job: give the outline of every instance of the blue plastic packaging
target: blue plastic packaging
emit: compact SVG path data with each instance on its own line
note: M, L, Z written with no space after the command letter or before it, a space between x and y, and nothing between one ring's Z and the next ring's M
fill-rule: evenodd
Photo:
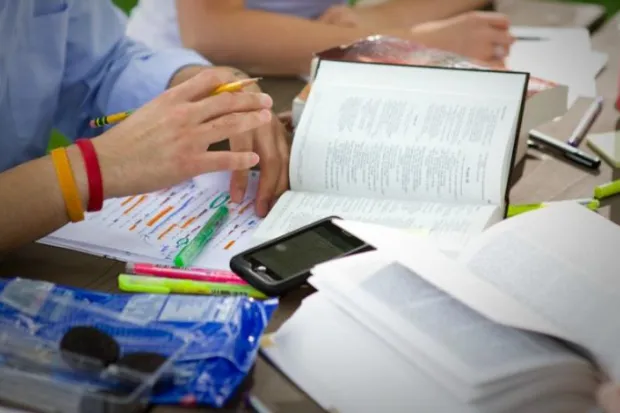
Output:
M113 331L116 337L122 336L122 351L149 351L166 354L178 347L173 338L165 336L166 329L187 331L192 338L173 362L172 384L156 391L151 397L151 403L158 404L206 405L222 407L235 392L253 365L257 354L260 339L277 305L276 299L261 301L245 297L131 294L109 294L66 287L44 282L19 279L0 279L0 330L15 329L51 342L58 342L69 327L78 324L95 326L105 331ZM115 323L102 323L98 315L97 309L102 309L117 316ZM80 308L58 305L63 301L89 304Z

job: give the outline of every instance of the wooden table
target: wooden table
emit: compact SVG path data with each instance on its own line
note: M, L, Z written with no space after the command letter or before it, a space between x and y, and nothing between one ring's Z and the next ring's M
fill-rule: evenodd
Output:
M120 263L75 252L35 244L31 244L4 257L0 264L0 277L18 276L104 291L116 291L116 276L125 267ZM593 174L551 157L531 154L525 165L523 175L511 191L511 202L522 203L533 201L569 199L591 196L594 185L620 178L619 174L604 163L598 174ZM620 127L620 115L613 107L618 87L620 52L620 14L593 36L593 48L610 54L609 64L597 81L599 91L606 99L605 109L591 130L598 132L610 131ZM309 403L300 392L295 389L260 359L251 378L253 390L264 397L274 397L285 407L280 411L312 411ZM263 85L267 92L271 93L276 103L276 109L281 110L288 107L293 97L303 85L299 80L266 80ZM297 294L283 300L268 330L273 331L292 313L306 292L302 290ZM607 204L600 212L620 224L620 196ZM185 411L181 408L159 406L151 410L156 413L169 413ZM241 407L235 405L223 411L234 412L243 411ZM210 411L208 408L191 411ZM574 19L564 24L573 25ZM570 128L571 124L565 124L563 128ZM580 15L574 12L568 14L574 16Z

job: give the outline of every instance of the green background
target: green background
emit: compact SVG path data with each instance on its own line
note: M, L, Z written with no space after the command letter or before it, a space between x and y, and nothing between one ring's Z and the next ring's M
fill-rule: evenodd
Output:
M606 7L607 11L607 15L610 16L620 10L620 0L579 0L578 2L585 3L589 3L600 4ZM50 148L64 145L67 143L67 139L57 132L53 131L50 143ZM125 11L128 12L137 2L137 0L113 0L115 4L116 4ZM576 0L561 0L567 2L577 2Z

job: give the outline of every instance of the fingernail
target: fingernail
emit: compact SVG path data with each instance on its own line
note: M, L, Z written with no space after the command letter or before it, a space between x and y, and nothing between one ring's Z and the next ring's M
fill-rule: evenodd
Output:
M270 120L271 118L271 111L266 109L262 110L261 110L259 114L259 119L262 121L266 122Z
M271 107L273 103L273 101L271 97L267 94L263 93L261 93L260 97L260 101L261 105L267 107Z
M248 164L252 167L258 164L260 160L260 158L258 154L254 153L249 153L248 156Z
M243 198L244 198L245 192L243 188L237 187L239 188L234 188L232 194L231 193L231 198L233 202L238 203L242 202Z

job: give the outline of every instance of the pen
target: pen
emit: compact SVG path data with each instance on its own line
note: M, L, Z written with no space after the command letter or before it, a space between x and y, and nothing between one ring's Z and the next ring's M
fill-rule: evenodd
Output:
M188 280L170 279L159 277L152 277L139 275L119 274L117 281L119 289L124 292L154 294L184 294L207 295L241 295L259 299L264 299L268 297L258 290L248 285L242 285Z
M548 40L547 38L536 36L515 36L515 39L519 41L544 41Z
M598 157L589 154L564 142L558 140L536 130L531 130L530 133L531 144L528 140L528 145L531 146L538 144L555 150L563 154L564 157L585 167L592 169L596 169L600 167L601 161Z
M568 144L575 147L579 146L579 145L594 122L600 113L602 109L603 103L603 98L599 96L592 103L588 108L581 119L579 123L567 141Z
M262 78L248 78L222 85L215 89L210 96L214 96L226 92L236 92L250 85L258 82ZM119 122L126 119L133 111L127 111L92 119L89 124L91 128L95 128Z
M181 268L188 267L202 251L206 245L215 235L226 219L229 213L227 206L221 206L216 211L209 219L196 236L184 247L179 252L174 259L174 265Z
M584 206L591 210L596 211L600 206L600 201L597 199L587 198L579 199L556 201L538 203L515 205L509 205L507 212L507 217L512 217L518 215L522 213L531 211L535 210L555 204L560 203L570 202L574 202Z
M243 279L239 277L231 271L218 270L198 268L178 268L171 266L158 265L146 263L127 263L125 271L129 274L150 276L168 278L210 282L236 284L244 285L247 284Z

